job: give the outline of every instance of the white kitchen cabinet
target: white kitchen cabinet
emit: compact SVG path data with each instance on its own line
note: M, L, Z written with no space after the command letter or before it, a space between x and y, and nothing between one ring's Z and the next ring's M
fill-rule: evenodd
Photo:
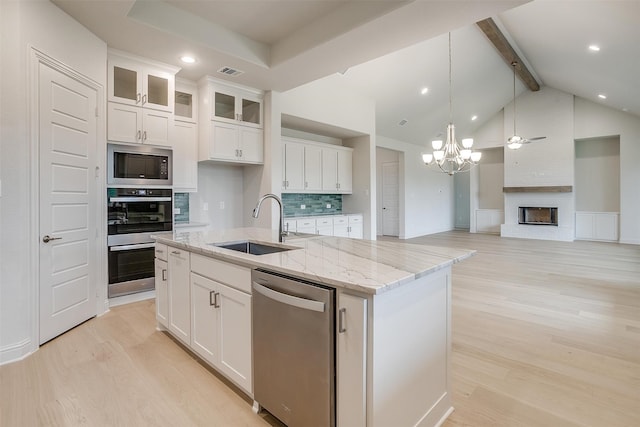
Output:
M247 392L252 394L252 363L251 294L245 291L250 289L250 269L197 255L192 255L194 261L192 265L191 282L192 299L191 303L192 323L192 349Z
M333 236L333 217L320 217L315 219L316 225L316 234L320 235L329 236Z
M366 409L367 401L366 397L367 383L367 299L360 297L339 292L337 302L336 355L336 406L337 426L360 427L366 427Z
M362 239L363 237L363 216L360 214L351 214L349 215L336 216L333 218L334 224L334 236L339 237L346 237Z
M363 237L363 215L348 215L348 225L349 223L348 237L362 239Z
M169 331L184 343L190 345L191 330L190 277L190 253L186 250L169 247L168 254L168 283L169 317Z
M171 136L171 145L173 149L173 186L174 192L197 192L197 135L198 129L197 124L193 123L174 120Z
M219 354L218 334L219 328L218 314L217 310L219 303L217 294L218 290L217 283L211 280L191 272L191 315L192 319L191 328L191 348L204 359L214 365L218 364Z
M345 215L341 216L336 216L333 218L334 222L334 236L339 237L349 237L349 228L348 217Z
M156 304L156 318L158 323L164 328L168 328L169 325L168 320L169 313L168 298L168 274L167 251L167 246L162 244L156 244L155 253L155 282Z
M242 163L253 163L260 164L264 162L263 143L263 131L260 129L249 128L227 123L212 121L210 123L210 139L208 145L208 149L201 153L200 160L214 160L235 162Z
M160 146L171 146L170 135L172 124L172 116L169 112L154 110L149 110L138 107L110 102L108 104L108 116L107 139L110 141L144 144L148 144Z
M283 138L283 172L284 170L282 190L286 192L320 192L322 189L322 155L320 146L307 144L296 140Z
M222 121L230 123L239 123L243 125L262 128L262 93L258 91L225 85L226 84L218 83L213 86L211 98L213 106L210 119L218 121Z
M324 147L322 150L322 190L335 193L348 194L352 194L352 149L345 147Z
M317 192L322 191L322 150L320 147L313 145L306 145L304 149L304 191Z
M198 119L197 106L198 108L198 92L196 84L187 80L177 78L175 82L174 103L174 114L175 120L192 123L197 123Z
M179 72L179 68L155 62L123 52L110 49L108 55L108 101L127 105L165 111L173 114L174 102L175 73Z
M299 233L316 234L316 223L315 219L311 218L306 218L304 219L298 219L296 222L296 231Z
M302 191L304 188L304 170L305 148L303 144L290 141L283 140L283 163L283 175L282 190L287 191Z
M200 79L198 92L199 104L199 119L200 127L198 160L205 160L249 164L262 164L264 160L264 134L262 122L262 102L263 92L238 85L233 85L208 77Z

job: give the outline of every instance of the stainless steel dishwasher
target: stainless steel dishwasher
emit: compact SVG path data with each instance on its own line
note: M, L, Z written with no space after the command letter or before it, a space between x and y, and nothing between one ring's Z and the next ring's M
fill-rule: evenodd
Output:
M261 406L290 427L314 427L335 426L335 336L334 332L335 290L315 283L258 269L252 272L253 303L254 399Z

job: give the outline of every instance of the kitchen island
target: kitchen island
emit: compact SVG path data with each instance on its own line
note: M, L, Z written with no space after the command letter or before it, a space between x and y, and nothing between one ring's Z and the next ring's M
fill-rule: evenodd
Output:
M278 244L278 232L260 228L241 228L219 231L162 234L157 236L157 315L159 326L178 338L252 397L251 316L251 270L258 268L336 288L336 426L341 427L367 426L371 427L402 426L437 426L452 412L450 366L451 344L451 265L470 257L474 251L394 242L383 242L333 237L295 235ZM254 255L220 247L222 244L249 241L288 249L283 251L261 255ZM208 333L209 324L217 324L215 333ZM218 311L212 314L208 307L215 307Z

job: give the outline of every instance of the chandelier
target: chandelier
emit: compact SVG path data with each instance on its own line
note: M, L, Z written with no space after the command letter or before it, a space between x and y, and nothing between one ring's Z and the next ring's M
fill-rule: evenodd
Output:
M469 138L462 139L462 146L458 143L455 137L455 128L453 123L452 102L452 86L451 33L448 34L449 57L449 123L447 126L446 140L432 140L433 154L422 154L423 161L427 165L436 164L442 172L452 175L459 172L468 172L481 158L482 153L477 151L472 151L473 139Z

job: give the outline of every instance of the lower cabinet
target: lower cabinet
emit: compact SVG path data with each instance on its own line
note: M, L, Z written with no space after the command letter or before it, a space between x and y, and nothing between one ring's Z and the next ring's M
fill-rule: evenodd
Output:
M156 318L159 324L166 328L169 326L168 321L169 310L168 299L168 262L157 258L155 260L155 281L156 303Z
M338 427L366 427L366 414L367 400L366 396L367 382L366 356L367 352L367 300L362 297L341 293L338 295L337 312L336 345L337 362L336 371L336 398L337 406L336 411Z
M179 339L189 346L190 343L191 320L190 307L190 254L187 250L169 247L168 252L168 292L169 324L168 329Z
M164 245L156 245L156 302L158 323L168 329L170 333L189 347L203 359L252 396L252 325L251 269L197 254L192 254L188 251ZM162 260L163 253L167 261Z
M239 386L250 393L252 389L251 322L251 295L247 294L195 273L191 273L191 292L192 300L191 304L192 324L191 346L194 351L219 370Z

